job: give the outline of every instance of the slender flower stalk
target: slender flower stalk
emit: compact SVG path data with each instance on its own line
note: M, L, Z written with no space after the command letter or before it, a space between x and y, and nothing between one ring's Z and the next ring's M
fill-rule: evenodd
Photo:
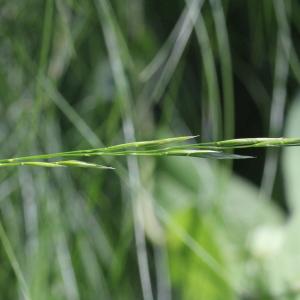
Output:
M182 136L172 138L135 142L116 145L94 149L80 150L47 154L26 156L0 160L0 167L21 166L58 167L75 167L105 169L113 169L113 168L93 163L84 162L79 160L39 161L42 160L68 158L80 158L106 156L150 156L154 157L169 156L186 156L203 158L222 159L245 159L252 158L251 156L228 153L227 151L233 149L271 147L296 146L300 146L300 138L253 138L233 139L206 143L180 144L196 137L194 136Z

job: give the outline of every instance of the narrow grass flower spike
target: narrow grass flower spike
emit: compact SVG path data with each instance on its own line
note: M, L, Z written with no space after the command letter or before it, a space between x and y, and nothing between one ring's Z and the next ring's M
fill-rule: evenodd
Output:
M77 167L86 168L107 169L114 169L111 167L109 167L97 164L84 162L83 161L73 160L68 160L64 161L47 162L41 161L18 161L14 162L0 163L0 167L19 166L25 166L46 167L51 168L62 167Z
M160 156L186 156L203 158L222 159L243 159L254 158L250 156L229 153L225 150L248 148L271 147L294 146L300 146L300 138L253 138L235 139L220 141L206 143L186 144L181 144L196 137L197 136L182 136L171 138L134 142L93 149L71 151L65 152L20 157L0 160L0 167L21 166L31 166L55 168L58 167L74 167L104 169L114 169L111 167L105 166L94 163L90 163L77 160L44 161L42 160L68 158L77 158L109 156L150 156L155 157Z

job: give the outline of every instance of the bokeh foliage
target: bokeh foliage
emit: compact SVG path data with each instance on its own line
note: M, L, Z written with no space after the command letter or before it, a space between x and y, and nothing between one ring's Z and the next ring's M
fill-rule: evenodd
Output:
M146 0L24 0L0 1L0 122L1 158L93 148L125 142L182 135L199 134L202 142L235 137L259 137L300 136L299 86L300 76L299 47L300 4L294 0L176 0L172 1ZM1 299L180 299L296 299L299 292L299 186L299 149L285 148L282 156L279 150L253 150L256 160L221 163L198 158L123 158L119 157L99 159L98 163L115 167L117 171L80 169L48 169L25 167L17 169L1 169L0 198L0 263L0 281Z

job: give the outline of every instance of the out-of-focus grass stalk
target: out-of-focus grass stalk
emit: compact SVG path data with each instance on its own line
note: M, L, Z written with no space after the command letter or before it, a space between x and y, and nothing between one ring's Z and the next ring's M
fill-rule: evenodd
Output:
M156 268L156 277L158 282L157 285L157 299L160 300L170 300L172 299L171 290L171 284L170 275L168 271L169 270L168 261L168 253L165 244L163 248L160 244L159 246L154 246L154 256ZM167 243L163 240L163 244Z
M234 138L235 134L235 109L234 88L232 66L231 54L229 38L227 30L227 26L222 1L218 0L210 0L210 2L217 40L221 71L221 77L223 96L223 129L224 131L222 137L226 139ZM220 175L218 180L218 184L222 190L226 187L231 174L232 165L232 161L227 161L225 165L227 167L220 170Z
M201 51L202 60L204 73L208 91L208 116L209 124L212 128L212 134L211 138L214 140L221 139L223 135L221 126L222 122L221 105L220 98L219 87L213 53L205 21L200 10L199 16L194 25L197 38ZM205 103L205 101L202 102Z
M46 92L48 96L56 105L70 120L82 135L86 138L88 142L91 146L96 147L102 144L98 137L85 122L72 107L62 96L55 88L54 86L49 79L43 78L43 87L44 92Z
M212 128L212 137L214 140L223 138L221 125L222 123L221 105L220 98L219 87L213 53L207 29L204 19L200 10L198 19L194 22L194 26L196 34L197 39L201 50L202 61L204 69L205 81L207 85L208 93L208 114L209 124ZM185 0L186 4L190 5L191 0ZM204 107L205 101L203 101L203 107ZM207 111L204 109L204 115ZM207 130L205 127L203 130Z
M45 4L44 20L43 25L42 37L40 54L37 75L36 81L35 98L35 102L31 122L31 126L29 142L33 138L35 134L38 127L41 108L42 104L44 100L44 95L42 87L42 79L45 75L47 70L47 66L48 58L50 50L51 42L51 38L53 25L54 4L53 0L47 0Z
M25 300L31 300L31 295L30 297L29 289L24 277L18 261L14 253L13 249L1 222L0 223L0 238L3 246L6 253L20 285L20 288L23 296Z
M114 79L121 110L123 114L123 131L126 142L131 142L135 140L135 132L132 108L132 97L127 79L125 74L125 70L123 65L121 52L122 50L121 44L118 40L117 30L120 34L121 31L114 18L111 6L107 0L95 0L95 2L102 28ZM134 229L137 253L137 257L143 295L145 300L153 300L153 295L148 258L145 238L144 225L138 215L138 206L136 202L142 200L138 198L140 194L141 185L139 165L137 159L133 158L127 158L127 162L129 175L130 192L130 196L132 200L132 204L134 224Z
M217 38L220 57L221 69L222 81L222 85L224 97L224 137L227 139L234 137L235 129L234 97L233 80L231 54L226 22L223 8L222 4L220 0L210 0Z
M185 8L181 14L178 20L169 36L150 63L142 70L139 76L142 81L145 82L151 79L151 78L164 64L167 59L172 46L181 29L187 14L187 8Z
M270 115L269 131L269 135L277 137L281 135L283 127L285 106L286 105L287 89L287 82L289 66L291 44L290 29L286 14L285 2L281 0L273 1L276 17L279 28L277 38L277 46L276 51L274 81L273 91ZM279 157L277 152L270 150L267 153L262 179L261 190L266 194L268 199L272 195L278 164Z
M52 97L54 102L62 111L73 123L76 126L78 126L80 133L90 142L91 146L98 147L102 145L98 137L94 135L93 143L92 144L91 133L94 133L79 116L71 106L65 101L61 95L56 89L52 83L50 85L50 80L46 79L46 75L42 74L40 76L39 86L41 89L41 93L46 93ZM26 163L22 165L30 165L44 167L64 167L73 165L73 163L79 167L80 164L82 168L87 166L92 167L89 163L87 165L85 162L77 164L77 162L73 161L66 161L65 160L66 164L58 162L53 162L49 163L41 162ZM38 68L28 55L22 44L18 44L20 52L22 56L24 63L24 67L30 69L30 73L34 73L36 68ZM65 286L66 292L69 295L69 289L73 289L73 296L75 292L78 296L77 286L76 282L72 281L72 286ZM63 255L70 255L68 247L64 247L64 254L57 252L58 256ZM68 273L73 272L73 268L72 264L68 266L69 270ZM118 173L120 173L122 169L118 167ZM66 274L62 274L63 278ZM65 271L61 269L62 273ZM76 277L72 275L74 279ZM96 169L98 167L95 165ZM60 264L61 268L63 266ZM57 100L56 103L54 100ZM68 189L67 187L64 189Z
M187 4L187 10L182 15L184 16L181 27L179 27L177 36L171 49L169 54L165 60L162 67L159 77L155 82L154 87L151 87L151 92L147 91L146 93L147 84L142 94L149 93L147 97L147 101L155 102L159 100L163 94L173 75L177 67L182 56L184 50L190 37L195 23L199 15L202 6L204 1L202 0L191 0L189 4ZM158 58L154 58L155 62L150 65L159 66L158 62L163 62L162 57L166 57L162 54L165 52L167 53L167 47L165 46L158 52L159 54ZM170 36L172 38L176 31L177 25L176 26ZM180 24L182 16L177 23ZM156 66L155 69L159 69Z

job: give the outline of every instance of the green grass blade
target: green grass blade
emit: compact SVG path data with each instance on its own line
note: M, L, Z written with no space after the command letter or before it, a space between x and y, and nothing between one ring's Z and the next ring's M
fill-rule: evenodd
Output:
M29 300L33 299L30 296L28 285L24 277L22 270L14 252L13 248L3 226L1 220L0 223L0 239L5 252L6 252L8 258L10 262L20 286L21 292L25 300Z

